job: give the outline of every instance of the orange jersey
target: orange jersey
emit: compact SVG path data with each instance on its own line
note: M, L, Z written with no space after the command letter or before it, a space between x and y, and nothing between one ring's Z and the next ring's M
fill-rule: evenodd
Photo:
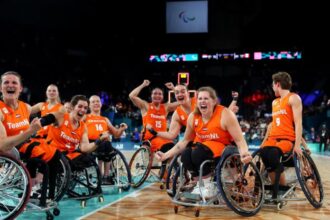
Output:
M63 105L60 103L58 103L51 108L48 108L49 103L48 102L44 102L41 108L41 117L53 112L59 111L60 109ZM49 126L44 126L42 129L37 132L37 136L43 137L47 137L48 132L50 124Z
M12 136L17 135L22 132L28 129L30 125L29 120L30 113L29 112L26 103L22 102L23 101L18 101L18 108L15 110L7 106L4 102L0 101L0 108L4 117L3 124L6 130L8 136ZM33 147L31 153L31 157L41 157L45 161L49 161L53 156L55 152L46 145L43 141L40 145ZM32 138L25 142L19 148L20 153L25 153L29 145L35 141L40 141Z
M30 114L27 107L26 103L22 102L23 101L18 101L18 108L16 109L15 110L5 104L4 102L0 101L0 108L4 118L3 120L3 124L6 130L7 134L7 136L13 136L18 134L28 129L30 125L29 120Z
M150 124L153 128L154 130L158 132L162 132L167 131L167 118L166 120L167 114L164 103L163 105L162 103L157 110L156 106L152 103L149 103L147 112L143 117L143 127L145 128L147 124ZM149 131L144 129L142 133L142 140L148 140L152 139L151 142L151 149L153 152L159 150L164 144L168 143L172 143L172 141L167 139L165 139L158 137L152 138L154 137Z
M64 119L62 124L58 126L52 126L49 128L49 132L47 138L47 142L50 142L50 145L60 150L61 151L65 151L69 153L67 156L71 159L72 159L80 154L81 153L76 153L74 152L78 147L82 138L84 131L85 127L85 123L81 121L80 120L78 128L74 129L71 124L69 118L69 113L65 113L67 114L64 114Z
M221 156L222 153L226 145L228 145L231 141L231 135L226 131L222 129L220 123L224 106L218 105L217 105L210 120L205 124L204 123L202 119L202 116L198 114L194 114L193 122L194 130L196 134L195 141L203 144L210 148L210 149L213 153L213 156L216 157Z
M88 132L88 136L89 140L95 140L99 138L101 134L105 131L109 131L108 123L106 119L106 117L90 114L89 113L86 117L85 122L87 126Z
M293 141L295 140L295 133L293 113L292 108L289 104L289 97L295 93L290 93L282 99L278 98L273 101L272 108L272 120L271 129L268 137L263 146L277 146L282 149L283 153L288 152L292 149L293 145Z
M189 113L187 114L182 107L183 106L178 106L176 109L176 111L178 115L180 120L180 124L183 126L186 126L187 124L187 119L189 115ZM196 105L196 99L195 97L190 100L191 104L191 107L190 112L194 112L193 111Z

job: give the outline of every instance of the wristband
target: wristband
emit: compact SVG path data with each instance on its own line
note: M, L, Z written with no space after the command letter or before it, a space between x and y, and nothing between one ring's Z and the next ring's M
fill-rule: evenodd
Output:
M49 125L57 121L56 120L56 119L54 115L52 114L48 114L40 118L40 122L41 126L44 126Z
M155 136L157 136L158 132L156 131L152 128L148 129L151 134Z

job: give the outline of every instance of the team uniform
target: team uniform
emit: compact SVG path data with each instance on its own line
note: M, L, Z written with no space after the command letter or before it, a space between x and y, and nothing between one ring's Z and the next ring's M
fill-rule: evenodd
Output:
M85 127L85 123L81 121L80 120L79 125L75 130L71 125L69 117L69 113L65 113L64 116L63 122L61 125L49 127L49 133L48 131L47 141L50 142L50 146L52 146L58 149L62 152L66 154L67 157L71 160L72 160L78 157L81 153L76 151L78 148L84 132Z
M202 116L198 114L195 114L193 120L194 126L194 130L196 134L196 136L194 142L197 142L202 144L206 146L212 151L213 155L213 157L220 157L224 149L227 145L231 143L231 136L228 131L223 130L220 125L221 118L222 112L225 107L220 105L218 105L215 109L212 118L205 124L202 119Z
M143 125L144 129L147 126L145 125L150 124L155 131L158 132L166 132L167 130L167 121L166 117L167 117L166 109L164 104L160 104L159 109L157 109L155 105L153 103L149 103L148 105L148 109L147 113L143 116ZM142 130L142 140L145 141L150 141L151 145L151 151L154 152L160 150L165 152L174 146L173 142L170 140L155 136L152 134L146 129Z
M106 118L102 116L92 114L88 114L86 117L85 121L88 131L88 137L90 142L94 142L100 137L103 132L108 131L110 129ZM110 156L109 154L113 149L111 142L107 141L103 141L98 147L96 150L98 154L97 153L97 158L104 161L108 161L110 160Z
M27 104L21 101L18 101L18 108L15 110L5 104L4 102L0 101L0 108L4 118L3 123L7 133L7 136L13 136L18 134L28 129L30 125L29 119L30 115ZM56 149L49 148L45 140L41 140L34 138L30 138L30 139L21 144L17 147L20 153L24 155L27 158L35 158L37 157L47 162L51 160L55 153Z
M272 120L271 129L269 135L267 139L264 143L262 147L277 147L281 149L284 154L292 150L293 146L293 142L295 141L295 130L294 125L293 112L291 107L288 102L291 95L295 93L290 93L282 99L278 98L273 101L272 108Z
M50 113L59 111L60 109L63 105L61 103L57 103L57 104L50 108L48 108L49 104L48 102L44 102L42 105L41 110L41 117L42 117ZM37 132L37 136L43 138L47 138L48 130L49 130L49 126L51 126L53 125L48 125L48 126L44 126L42 129Z
M271 129L269 134L267 138L261 147L261 156L265 165L267 170L271 172L277 169L281 172L283 172L284 168L282 164L280 163L280 159L283 155L283 153L287 153L293 150L295 139L295 129L294 125L293 112L291 107L289 104L289 98L295 93L288 93L282 100L279 98L275 99L272 104L272 120Z
M198 114L194 114L193 121L193 128L196 135L193 144L185 149L182 154L181 159L185 168L189 170L194 177L198 176L199 174L200 165L206 160L220 157L223 151L227 145L231 143L232 138L230 134L226 131L222 129L220 123L223 111L225 107L220 105L217 105L210 120L206 123L203 123L202 116ZM205 164L203 167L203 175L206 175L211 172L210 164Z
M187 121L189 114L186 113L182 107L183 106L178 106L176 109L176 113L177 113L179 117L180 123L182 126L186 126L187 125ZM196 105L196 98L192 98L190 101L191 103L191 107L190 112L194 112L193 111Z

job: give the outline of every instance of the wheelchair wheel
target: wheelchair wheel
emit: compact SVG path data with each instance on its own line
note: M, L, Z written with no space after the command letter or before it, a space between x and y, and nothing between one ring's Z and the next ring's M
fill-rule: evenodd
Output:
M125 191L127 191L131 188L130 187L132 181L131 174L128 164L124 155L119 150L115 149L116 153L114 157L112 157L111 162L111 169L110 171L113 177L114 182L115 182L118 187Z
M182 170L183 174L181 178L181 170L179 166L176 169L175 174L172 181L172 197L174 197L180 189L180 186L185 186L190 181L191 177L189 171L182 167Z
M173 186L173 180L175 176L178 165L179 167L178 161L178 157L179 159L180 155L176 155L172 160L168 168L167 173L166 182L166 186L167 194L171 197L172 197L176 194L173 194L172 190Z
M29 173L23 164L18 160L11 156L5 154L1 154L0 157L0 219L15 219L24 209L29 199L31 191L31 181Z
M78 170L72 170L72 173L67 193L69 197L69 198L80 199L85 200L99 195L102 194L101 181L101 176L100 171L97 164L96 165L95 161L91 161L91 166L83 168L79 168Z
M144 146L142 146L134 153L130 161L129 166L131 172L132 178L132 187L136 188L143 184L144 182L147 178L151 170L152 164L152 154L149 148Z
M236 213L240 215L248 217L257 214L260 210L264 200L264 188L263 181L259 172L255 164L251 163L245 165L241 162L239 152L238 154L237 149L228 149L227 153L224 152L219 163L218 164L216 169L217 185L223 198L227 205L229 207Z
M315 164L312 158L304 151L303 152L303 156L299 159L295 153L294 156L294 160L296 173L303 192L310 203L314 208L320 208L322 205L323 200L324 196L324 192L323 187L319 173Z
M69 186L71 175L71 168L68 159L63 155L62 154L59 163L60 161L60 166L58 170L58 173L56 177L56 183L54 201L56 201L57 202L61 200L67 191Z

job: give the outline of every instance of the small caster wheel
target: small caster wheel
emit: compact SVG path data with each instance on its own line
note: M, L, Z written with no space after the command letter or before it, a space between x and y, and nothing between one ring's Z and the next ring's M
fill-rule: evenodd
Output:
M177 214L178 212L178 206L174 206L174 213Z
M98 199L99 202L102 203L104 202L104 197L103 196L99 196Z
M160 187L161 190L165 189L164 188L164 184L161 184Z
M59 216L60 214L60 210L58 208L54 208L53 213L55 216Z
M283 209L283 204L284 203L280 202L278 203L277 204L277 210L279 211Z
M195 213L195 217L199 217L200 213L200 210L198 209L196 209Z
M81 205L80 203L81 207L81 208L85 208L87 204L86 200L81 200Z
M54 218L54 216L52 214L48 213L47 214L47 220L53 220Z

